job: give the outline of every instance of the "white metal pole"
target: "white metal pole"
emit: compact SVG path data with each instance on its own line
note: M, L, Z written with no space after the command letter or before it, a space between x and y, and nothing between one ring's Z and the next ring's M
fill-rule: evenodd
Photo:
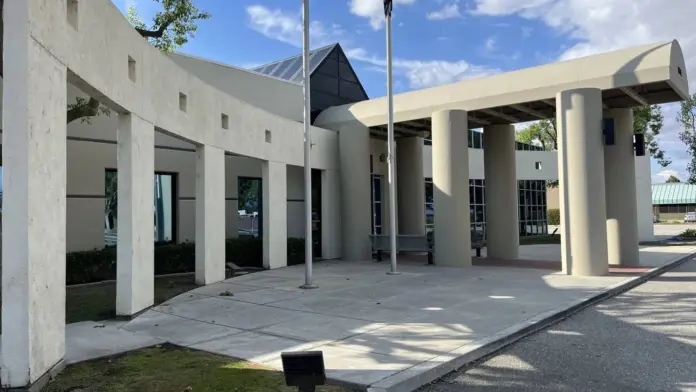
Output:
M309 18L309 0L303 0L303 56L302 54L303 69L304 117L303 115L304 129L304 159L305 227L305 283L299 288L308 289L317 288L312 281L313 246L312 233L312 189L311 166L311 112L310 91L309 58L309 47L310 43L309 30L310 23Z
M395 164L395 160L393 112L392 66L392 33L391 12L386 15L386 40L387 62L387 90L388 112L388 170L389 192L389 209L390 213L389 220L390 228L389 232L390 238L390 244L391 268L388 274L397 275L397 249L396 216Z

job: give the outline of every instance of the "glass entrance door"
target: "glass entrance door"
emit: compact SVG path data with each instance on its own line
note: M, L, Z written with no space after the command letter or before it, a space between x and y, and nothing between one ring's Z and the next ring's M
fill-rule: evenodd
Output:
M382 234L383 229L382 220L382 176L373 174L372 177L371 187L372 201L371 205L372 209L372 234Z
M321 188L321 170L313 169L312 170L312 226L313 258L317 259L321 259L322 255L321 250L322 239L321 235L322 229L322 218L321 213L322 209Z

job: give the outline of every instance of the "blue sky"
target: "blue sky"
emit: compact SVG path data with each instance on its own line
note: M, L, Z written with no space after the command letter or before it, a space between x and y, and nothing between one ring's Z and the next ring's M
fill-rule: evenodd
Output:
M393 45L396 93L548 63L646 43L679 39L684 51L692 83L696 82L696 29L689 27L696 12L696 0L669 0L670 6L665 8L664 0L394 0ZM199 8L213 14L211 19L200 23L198 33L181 51L190 54L246 68L298 54L301 50L301 0L193 0ZM311 0L312 48L340 41L370 97L385 95L385 32L383 26L382 0ZM664 105L665 125L660 141L674 163L663 169L653 163L653 180L659 182L674 173L683 178L688 157L678 138L678 126L674 120L678 106ZM160 5L152 0L112 0L124 11L130 5L134 5L147 23Z

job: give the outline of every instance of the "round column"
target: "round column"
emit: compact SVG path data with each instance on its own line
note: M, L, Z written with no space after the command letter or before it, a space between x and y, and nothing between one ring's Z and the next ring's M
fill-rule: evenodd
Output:
M399 234L410 235L425 235L425 189L423 163L423 138L417 137L407 137L396 140L397 148L397 176L398 212L398 222Z
M565 240L570 242L570 270L573 275L584 276L604 276L608 271L606 211L604 167L604 146L602 130L602 98L600 89L589 88L565 91L557 94L557 119L562 145L565 168L561 185L567 187L567 215L570 237Z
M483 133L486 218L487 250L487 257L506 259L514 259L519 257L519 239L518 208L515 148L515 129L513 125L486 126Z
M343 192L341 196L341 226L342 258L346 260L357 261L371 260L371 245L369 236L371 231L371 199L370 186L371 182L370 173L370 142L369 129L361 124L352 124L341 127L339 131L339 154L341 185Z
M462 267L471 266L471 239L469 192L468 131L468 123L467 112L462 110L446 110L433 113L432 118L432 150L433 172L434 208L434 218L435 262L439 265L455 267Z
M615 143L614 145L606 145L604 149L605 171L606 204L607 216L606 220L607 232L608 260L609 265L632 266L639 266L639 252L635 166L633 139L633 114L631 109L613 109L606 112L606 117L613 119Z

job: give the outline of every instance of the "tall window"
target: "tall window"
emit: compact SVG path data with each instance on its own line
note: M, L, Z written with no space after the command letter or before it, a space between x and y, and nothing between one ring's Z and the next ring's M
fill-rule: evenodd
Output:
M238 177L238 232L239 236L248 236L257 237L262 235L262 179L253 177Z
M485 197L484 180L478 179L469 180L470 206L470 221L472 229L480 232L485 235L486 228L485 209Z
M519 195L518 205L519 211L519 232L521 236L547 234L546 203L546 188L545 181L524 180L518 181ZM482 232L485 236L486 230L485 199L486 197L485 180L479 179L471 179L469 183L470 211L470 219L471 229ZM432 178L425 178L425 185L426 233L435 229L434 215L434 201L433 196L434 188Z
M426 225L426 234L434 229L434 204L433 183L432 178L425 178L425 203Z
M177 193L177 173L156 172L153 185L154 189L153 212L153 223L154 237L156 242L165 242L176 241L176 236L177 210L175 200L178 200ZM118 228L118 197L117 171L112 169L105 169L105 193L104 214L105 246L113 246L117 244Z
M372 234L382 234L383 230L382 215L382 176L373 174L372 177L371 187L372 201Z
M518 185L519 231L521 236L536 235L547 234L546 199L546 185L545 181L533 180L519 180Z

